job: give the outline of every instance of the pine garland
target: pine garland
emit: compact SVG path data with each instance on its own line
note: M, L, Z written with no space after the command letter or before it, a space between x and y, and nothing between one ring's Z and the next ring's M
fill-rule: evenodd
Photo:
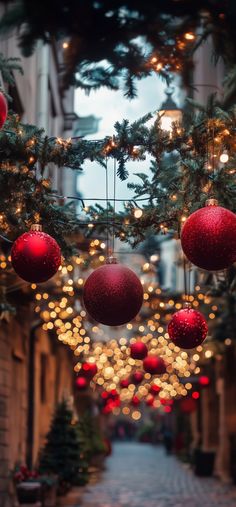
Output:
M88 221L82 221L76 216L73 201L63 204L57 197L57 189L52 189L50 180L44 177L45 168L53 162L61 171L67 167L81 171L86 160L97 162L104 170L108 159L117 160L117 174L123 180L128 177L127 161L143 161L147 155L152 157L150 175L138 173L140 183L127 183L134 192L133 200L129 201L124 211L116 214L113 221L114 210L110 204L108 208L110 233L114 226L117 237L134 245L145 239L147 232L156 233L171 230L178 234L183 218L203 205L208 196L215 196L221 204L234 211L236 210L235 160L236 126L235 110L226 111L211 97L206 108L199 106L200 111L191 117L191 124L185 119L183 125L174 124L171 134L161 129L159 114L151 126L146 125L153 116L149 114L132 124L126 120L115 124L115 135L98 141L89 141L81 139L65 140L58 138L48 138L43 131L33 126L21 124L15 115L11 116L0 133L0 233L13 240L33 223L40 220L50 234L58 240L67 255L68 247L65 238L69 229L72 236L83 225L87 227ZM97 204L91 208L88 217L97 232L104 232L107 226L107 209ZM135 199L141 199L145 197L146 201L142 208L143 216L137 220L134 215ZM219 162L220 155L226 149L230 161L224 165Z
M160 2L133 0L99 1L87 0L83 2L76 0L52 0L46 3L41 0L18 0L14 2L6 0L1 3L10 4L0 23L1 32L6 33L19 27L19 44L25 57L32 53L36 46L37 41L50 42L64 38L69 39L69 45L65 52L64 87L74 84L88 90L106 86L114 90L120 88L123 82L126 96L133 98L136 94L136 82L154 71L158 73L168 81L170 72L179 72L187 78L192 65L192 55L199 45L211 35L214 43L215 58L221 56L230 68L236 63L236 49L235 32L236 10L234 1L222 2L222 0L167 0Z

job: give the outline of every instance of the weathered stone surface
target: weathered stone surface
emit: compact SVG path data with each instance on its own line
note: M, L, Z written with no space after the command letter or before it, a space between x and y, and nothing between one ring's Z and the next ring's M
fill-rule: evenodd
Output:
M101 481L94 485L89 485L81 501L80 498L74 505L81 507L124 507L236 507L236 487L225 485L213 478L201 478L194 476L191 470L180 462L173 456L166 456L163 448L145 444L123 443L114 446L113 454L107 461L107 469L103 476Z

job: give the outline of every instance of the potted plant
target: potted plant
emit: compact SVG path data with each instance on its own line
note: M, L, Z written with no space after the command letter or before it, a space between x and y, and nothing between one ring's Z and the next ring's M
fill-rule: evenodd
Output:
M15 468L13 475L13 479L16 489L16 494L19 504L29 504L37 502L41 500L43 503L43 507L53 507L56 505L57 479L56 475L40 475L37 470L29 470L26 465L20 465Z
M21 465L16 467L13 473L13 480L15 484L16 488L16 494L19 504L30 504L35 503L41 500L42 487L40 482L38 479L38 472L34 470L30 471L26 465Z

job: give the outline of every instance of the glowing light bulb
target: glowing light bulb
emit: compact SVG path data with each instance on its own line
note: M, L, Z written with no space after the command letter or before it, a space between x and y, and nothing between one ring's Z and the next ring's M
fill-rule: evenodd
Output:
M227 163L229 159L229 157L227 153L222 153L220 156L220 162L223 163Z

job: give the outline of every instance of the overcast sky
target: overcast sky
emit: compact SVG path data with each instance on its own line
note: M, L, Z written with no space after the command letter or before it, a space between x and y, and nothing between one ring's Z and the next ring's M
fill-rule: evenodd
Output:
M122 91L113 92L105 88L95 92L91 92L88 97L83 91L77 89L75 99L75 111L80 116L86 116L92 114L101 119L99 126L99 132L95 135L90 137L90 139L99 139L114 133L113 125L117 121L121 121L125 118L132 122L149 112L152 112L158 109L166 97L164 91L166 86L164 82L156 76L152 76L138 82L138 98L131 101L125 98ZM84 172L79 178L79 188L84 198L85 197L105 198L105 171L95 163L87 163ZM148 169L149 164L147 160L146 162L133 162L129 163L130 171L129 181L134 181L135 177L131 173L142 172ZM127 181L123 182L117 179L117 198L132 198L132 192L127 187ZM112 197L112 184L110 179L109 188L109 197ZM178 90L173 96L177 103L179 103ZM110 165L110 176L112 176L112 165Z

